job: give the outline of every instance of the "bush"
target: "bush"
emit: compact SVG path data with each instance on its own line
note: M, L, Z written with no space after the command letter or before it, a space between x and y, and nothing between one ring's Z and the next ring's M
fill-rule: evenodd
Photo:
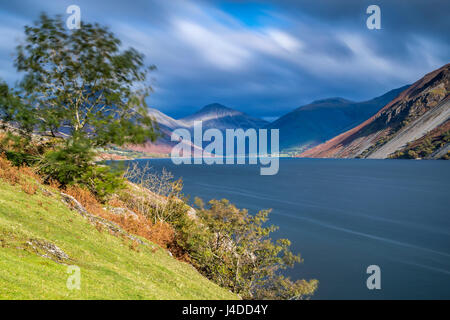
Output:
M24 166L31 166L36 164L39 159L39 157L43 152L45 145L37 143L32 143L30 136L16 134L12 132L7 132L0 135L0 153L4 153L5 157L15 166L19 167Z
M39 170L44 176L45 181L52 179L59 181L64 186L73 184L76 182L81 180L81 178L88 170L92 165L94 155L90 148L90 146L83 141L79 141L70 139L65 142L65 146L58 147L45 153L39 164Z
M44 181L47 182L54 180L58 181L62 187L78 184L85 187L100 199L104 200L117 191L124 187L124 180L122 176L122 172L119 167L100 166L93 163L94 154L89 145L84 142L84 140L79 141L72 139L65 141L65 146L47 152L39 163L39 171L44 177Z
M125 188L125 182L122 176L122 172L107 166L89 166L86 170L76 182L77 184L85 186L92 192L101 200L105 200L115 193L119 190Z
M198 207L197 214L200 221L192 222L184 221L185 225L180 225L175 228L183 235L180 239L182 245L189 253L200 272L221 286L225 287L247 299L302 299L307 298L313 294L318 286L318 280L299 280L294 282L283 276L280 272L289 267L293 267L295 263L302 262L301 258L289 251L290 241L286 239L280 239L274 242L270 237L271 233L278 228L274 226L263 227L267 221L270 210L263 210L254 215L250 215L247 210L237 208L227 200L211 200L206 208L202 201L197 198L196 202Z
M153 220L155 223L159 221L172 223L177 221L181 216L185 214L189 208L183 200L182 189L182 180L174 180L172 174L164 169L161 173L153 171L148 165L141 166L137 163L133 163L126 170L124 177L140 187L132 196L126 194L124 199L129 205ZM145 192L146 189L151 192Z

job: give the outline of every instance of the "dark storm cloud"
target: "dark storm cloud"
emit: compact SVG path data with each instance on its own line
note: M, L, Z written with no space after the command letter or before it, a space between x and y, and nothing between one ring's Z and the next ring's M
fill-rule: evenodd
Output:
M449 19L447 19L450 8L450 2L445 0L348 0L344 1L326 0L317 0L313 1L305 0L280 0L276 2L279 7L286 8L293 15L297 14L302 15L304 14L313 18L326 21L330 23L345 23L351 26L356 26L361 20L364 21L366 17L365 10L368 6L373 4L378 5L382 9L383 23L384 26L394 32L414 32L434 35L449 40L448 32L450 25Z
M447 45L447 50L450 39L450 20L448 16L450 9L450 1L442 0L349 0L345 1L323 0L310 1L306 0L281 0L276 2L279 7L290 12L292 16L296 15L300 17L304 15L319 21L325 21L331 26L336 25L355 30L365 23L367 16L365 11L368 6L374 4L380 6L382 19L382 31L375 33L367 29L359 31L375 38L374 45L381 55L383 51L401 56L410 52L408 43L418 37L424 37L430 40L441 41ZM448 58L449 52L436 52L436 54L441 53L444 58Z
M450 50L448 13L449 1L398 0L380 1L350 0L346 1L325 0L269 1L264 0L248 2L243 6L241 1L183 1L179 0L97 1L88 0L38 1L25 0L18 2L11 1L1 4L0 18L0 76L11 83L20 77L13 68L12 56L25 24L30 24L42 12L65 15L66 6L74 4L80 5L83 19L108 25L123 41L124 46L132 46L144 53L149 64L156 64L158 69L153 75L155 92L149 99L149 104L175 117L184 116L211 102L219 102L261 117L276 117L298 106L320 98L339 96L356 100L369 98L416 80L424 74L448 62ZM368 30L366 26L366 7L374 3L381 7L382 30Z

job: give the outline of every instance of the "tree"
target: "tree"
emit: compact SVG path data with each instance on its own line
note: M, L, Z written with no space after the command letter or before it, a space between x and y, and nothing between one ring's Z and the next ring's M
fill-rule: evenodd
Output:
M270 237L271 233L278 229L274 226L263 226L267 221L270 210L263 210L254 215L249 214L247 210L237 208L227 200L211 200L206 208L201 200L197 198L196 202L198 209L197 214L206 228L208 235L203 234L200 238L201 243L201 249L197 251L195 258L200 261L200 268L205 275L220 285L228 288L246 299L300 299L310 297L318 287L318 280L300 280L293 282L279 272L302 261L301 257L290 252L290 241L286 239L280 239L274 242Z
M151 87L147 84L147 74L155 66L145 67L142 55L132 48L121 52L120 47L121 42L108 29L97 24L81 23L81 28L72 31L65 28L61 17L50 18L43 13L34 26L25 26L25 44L17 46L17 56L15 62L18 71L25 72L25 77L20 84L21 94L28 112L34 119L35 128L41 133L55 137L70 137L74 139L88 139L92 147L103 146L111 143L121 145L128 143L141 143L148 139L155 139L156 135L151 118L147 114L145 99L151 91ZM14 114L8 114L12 120L18 120L19 124L23 124Z
M157 128L148 113L145 99L151 91L147 76L154 66L145 67L143 55L133 49L121 50L121 42L108 29L97 24L81 23L81 28L74 30L67 30L60 15L52 19L43 13L34 25L25 27L25 42L17 47L15 63L18 71L26 74L15 92L3 84L0 88L0 118L12 122L21 129L21 134L31 136L33 132L59 141L53 151L60 154L47 154L45 158L53 160L45 163L48 172L56 177L64 176L64 182L70 182L73 172L58 173L58 166L64 166L66 170L70 161L70 168L87 166L93 158L92 148L110 145L139 144L157 138Z

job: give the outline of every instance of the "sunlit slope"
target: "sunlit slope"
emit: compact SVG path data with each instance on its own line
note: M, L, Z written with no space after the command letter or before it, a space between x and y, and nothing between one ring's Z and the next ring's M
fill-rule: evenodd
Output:
M128 239L114 236L107 231L90 224L78 213L67 208L58 195L45 195L40 190L34 195L25 194L19 186L11 186L0 179L0 299L236 299L235 295L217 286L202 276L190 265L180 262L169 256L167 252L151 244L137 246ZM68 272L68 265L79 266L81 273L81 289L69 290L67 286ZM69 257L58 257L50 252L54 245Z

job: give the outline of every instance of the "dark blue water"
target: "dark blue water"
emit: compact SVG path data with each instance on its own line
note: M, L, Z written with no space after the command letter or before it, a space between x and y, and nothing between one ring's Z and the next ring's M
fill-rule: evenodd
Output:
M288 273L293 278L317 278L321 284L314 299L432 299L450 299L450 162L439 161L383 160L345 160L281 159L279 173L274 176L261 176L257 165L174 165L167 159L148 160L154 169L160 170L164 167L176 176L184 178L184 193L193 197L198 196L206 200L214 198L228 198L238 206L255 212L261 209L272 208L270 222L281 227L275 237L286 237L292 240L292 251L301 253L304 263L296 267ZM381 290L368 290L366 284L368 266L374 264L381 268Z

